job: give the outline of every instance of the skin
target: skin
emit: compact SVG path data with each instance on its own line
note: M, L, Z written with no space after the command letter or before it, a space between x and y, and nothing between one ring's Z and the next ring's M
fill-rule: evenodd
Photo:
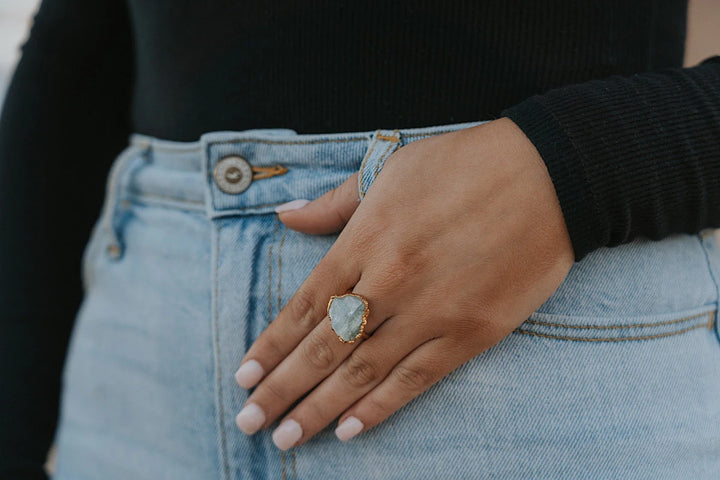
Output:
M392 154L361 202L357 201L357 172L341 185L299 209L277 214L286 227L310 234L342 233L275 319L251 346L241 363L255 358L266 372L245 404L256 403L266 414L264 429L278 419L295 419L304 430L297 447L335 420L354 416L363 422L365 431L378 424L456 368L501 341L558 289L574 262L573 248L550 176L537 150L512 120L503 119L409 143ZM341 343L330 328L326 310L329 298L350 289L368 298L370 313L365 330L371 337L351 344ZM307 396L288 412L289 407L307 392Z

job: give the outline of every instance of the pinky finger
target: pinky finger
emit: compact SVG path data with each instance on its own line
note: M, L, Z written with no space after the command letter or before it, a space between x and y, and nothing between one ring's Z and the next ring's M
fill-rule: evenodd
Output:
M457 347L449 337L438 337L423 343L404 358L379 385L365 395L340 416L335 433L340 440L345 441L379 424L407 403L422 393L464 362L448 354L448 352L457 351Z

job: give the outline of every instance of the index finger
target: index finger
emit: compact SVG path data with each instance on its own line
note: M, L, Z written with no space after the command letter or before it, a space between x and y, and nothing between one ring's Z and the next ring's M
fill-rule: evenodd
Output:
M235 377L239 385L244 388L251 388L273 369L325 318L328 301L332 295L341 294L354 287L360 278L360 269L351 256L347 255L342 247L342 243L339 238L315 267L278 315L267 327L250 347L243 358Z

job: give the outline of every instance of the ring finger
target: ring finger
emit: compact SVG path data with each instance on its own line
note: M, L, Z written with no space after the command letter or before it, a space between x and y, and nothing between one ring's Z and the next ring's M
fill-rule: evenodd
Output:
M384 322L370 338L355 349L344 362L293 409L283 420L273 434L273 440L278 447L284 450L304 442L321 430L382 381L399 362L423 343L435 337L424 328L418 328L417 317L406 315L394 316Z
M243 432L250 434L271 424L299 398L332 373L355 348L366 340L351 344L341 342L330 326L329 318L326 316L256 387L245 403L244 407L236 417L236 423ZM353 291L362 295L368 299L370 310L364 331L371 335L387 317L386 311L374 298L371 286L364 283L361 277Z

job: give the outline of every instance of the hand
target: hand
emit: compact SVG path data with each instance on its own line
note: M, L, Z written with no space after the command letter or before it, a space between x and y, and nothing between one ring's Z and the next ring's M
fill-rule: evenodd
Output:
M273 434L274 443L282 450L302 444L339 416L337 435L343 441L378 424L450 372L508 336L559 287L574 262L573 249L554 187L544 164L531 142L512 121L506 118L413 142L393 152L359 204L357 200L357 172L338 187L299 209L278 213L280 220L291 229L312 234L342 233L290 300L249 349L236 376L241 387L250 388L260 381L237 418L238 426L248 434L268 426L285 413L284 419ZM330 328L326 311L329 297L351 290L368 298L370 310L365 332L372 336L352 344L342 343ZM307 392L307 396L286 414L287 409Z

